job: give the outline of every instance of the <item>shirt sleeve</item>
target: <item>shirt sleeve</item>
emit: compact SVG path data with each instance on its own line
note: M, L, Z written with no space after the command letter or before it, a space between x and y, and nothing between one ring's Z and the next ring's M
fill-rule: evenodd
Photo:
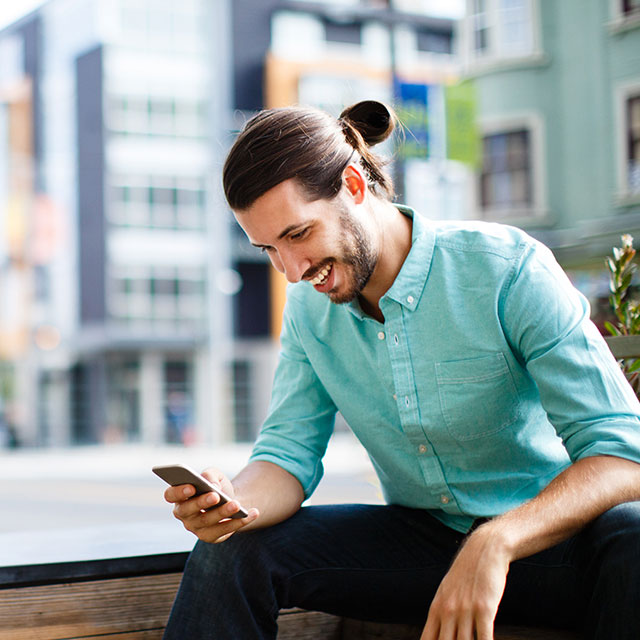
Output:
M313 492L323 476L322 460L335 424L336 407L318 378L303 348L293 317L291 300L286 304L281 335L281 350L275 376L268 416L262 427L251 456L251 460L265 460L276 464L296 477L300 481L307 499Z
M640 463L640 404L600 333L589 318L590 310L588 302L572 285L548 248L536 243L525 247L504 292L502 313L505 332L512 347L537 384L543 407L573 461L589 456L608 455L629 459Z

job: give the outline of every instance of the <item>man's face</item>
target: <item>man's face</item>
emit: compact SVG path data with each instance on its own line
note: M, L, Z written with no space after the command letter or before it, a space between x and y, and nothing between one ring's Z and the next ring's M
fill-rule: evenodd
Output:
M236 219L247 235L252 244L267 252L274 267L285 275L290 282L309 281L317 291L324 293L335 303L345 303L354 299L367 285L377 263L377 253L373 247L370 229L353 213L358 209L342 193L332 200L317 200L309 203L303 190L295 180L288 180L267 191L247 209L235 213Z

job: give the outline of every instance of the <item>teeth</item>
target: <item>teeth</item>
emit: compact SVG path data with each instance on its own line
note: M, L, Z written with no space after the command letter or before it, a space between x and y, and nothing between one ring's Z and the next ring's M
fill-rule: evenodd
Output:
M331 266L329 265L324 268L310 281L312 285L316 286L323 284L331 270Z

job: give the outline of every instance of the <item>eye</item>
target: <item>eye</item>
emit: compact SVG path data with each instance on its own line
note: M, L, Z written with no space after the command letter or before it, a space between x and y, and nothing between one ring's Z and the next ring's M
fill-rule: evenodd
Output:
M298 240L303 238L307 235L308 231L308 227L303 229L295 233L291 234L290 239L294 240Z

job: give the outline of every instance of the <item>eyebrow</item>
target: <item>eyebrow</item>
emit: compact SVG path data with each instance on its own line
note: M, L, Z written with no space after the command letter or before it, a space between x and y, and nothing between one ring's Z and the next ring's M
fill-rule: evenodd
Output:
M288 225L278 236L278 240L282 239L287 236L291 232L301 228L307 226L312 223L309 221L303 221L303 222L295 224ZM259 244L251 242L251 245L257 248L267 248L271 246L269 245Z

